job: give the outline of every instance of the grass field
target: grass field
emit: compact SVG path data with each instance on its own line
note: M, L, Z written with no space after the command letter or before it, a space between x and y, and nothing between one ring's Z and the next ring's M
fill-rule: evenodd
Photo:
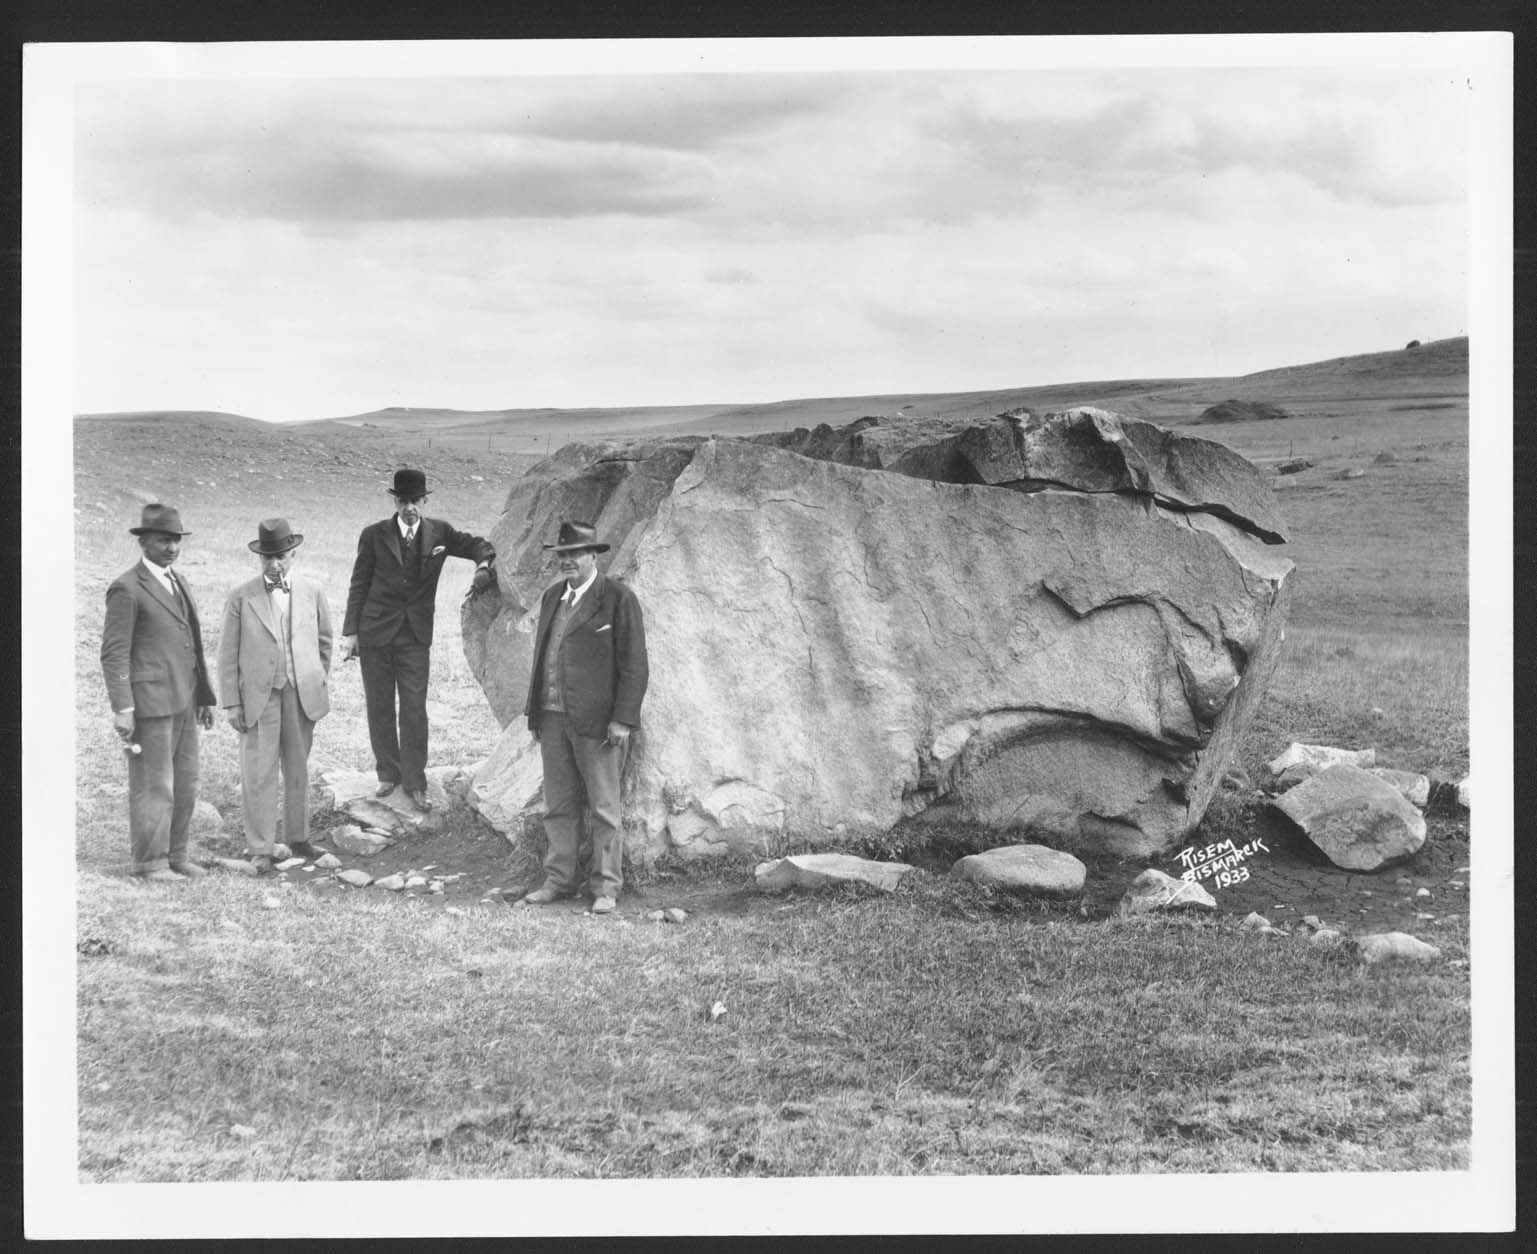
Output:
M274 437L237 427L163 449L93 431L76 449L75 740L77 774L79 1171L84 1181L263 1180L1421 1170L1465 1167L1470 1123L1467 920L1445 915L1417 929L1446 959L1425 969L1368 969L1300 940L1239 933L1232 917L1208 923L1084 921L1068 908L1023 907L916 872L893 897L796 898L760 911L700 910L682 927L478 906L454 915L423 902L362 893L326 896L229 877L158 889L126 880L125 786L97 663L104 585L138 555L126 529L149 494L178 503L192 532L182 562L213 625L226 590L256 571L246 545L262 515L284 512L307 537L298 561L323 582L339 619L358 528L387 512L381 489L392 463L416 459L439 486L430 511L484 535L525 453L341 434ZM1267 466L1294 455L1316 467L1276 481L1292 531L1299 589L1281 668L1238 755L1251 771L1294 739L1379 748L1379 762L1457 779L1467 771L1466 407L1406 409L1342 398L1293 421L1203 430ZM457 607L470 571L453 562L441 588L433 657L433 763L469 765L490 751L498 730L459 652ZM370 768L356 668L333 678L334 713L317 728L315 763ZM234 735L221 725L204 739L203 795L229 817L239 804Z

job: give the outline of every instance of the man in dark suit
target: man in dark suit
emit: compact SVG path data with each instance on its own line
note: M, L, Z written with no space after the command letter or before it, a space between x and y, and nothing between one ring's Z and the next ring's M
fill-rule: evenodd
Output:
M319 855L309 840L308 763L315 723L330 710L327 682L332 648L332 628L328 600L320 586L292 570L295 552L304 539L283 517L259 522L256 540L247 545L258 557L262 573L231 591L226 601L218 655L219 678L229 722L241 736L241 789L247 845L259 875L272 872L279 810L278 778L281 771L283 835L293 855L313 858Z
M139 541L142 559L107 587L101 658L115 728L128 754L130 833L133 875L150 882L179 882L205 873L188 859L188 834L198 791L199 727L211 729L216 701L205 661L198 614L190 586L172 569L185 534L177 510L158 503L143 506L140 526L128 529Z
M592 816L592 855L588 881L593 914L613 912L622 882L621 770L649 679L642 611L635 595L627 586L597 571L596 555L608 550L588 523L564 522L553 546L562 579L543 593L525 714L541 747L548 842L543 886L521 899L524 904L547 904L576 891L579 826L585 804Z
M401 784L417 809L430 810L425 772L428 748L427 692L437 583L447 556L476 562L472 595L493 586L495 549L486 539L459 531L445 521L424 517L422 510L427 494L425 475L418 469L398 469L390 491L395 503L395 515L362 530L350 584L341 643L341 661L360 657L370 735L379 785L376 796L385 797Z

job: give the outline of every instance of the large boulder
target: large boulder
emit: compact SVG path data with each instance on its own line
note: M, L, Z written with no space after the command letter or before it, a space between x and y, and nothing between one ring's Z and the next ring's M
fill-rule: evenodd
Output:
M909 469L925 458L942 463L970 438L995 452L986 483L975 457L966 484L858 467L746 440L650 440L623 446L569 446L515 481L492 538L499 553L500 591L469 603L464 619L465 653L506 731L474 780L474 803L501 830L517 833L540 806L538 750L522 719L539 597L553 576L543 551L563 517L592 521L611 549L599 566L633 587L645 612L651 682L624 782L630 853L762 851L767 837L835 846L906 823L961 819L1064 846L1142 856L1174 846L1200 818L1277 659L1292 564L1265 543L1280 532L1259 473L1226 450L1191 455L1191 465L1224 470L1205 509L1193 476L1168 460L1177 444L1127 432L1111 415L1059 417L975 424L936 437L931 423L886 442ZM1001 452L988 430L1000 423L1035 435L1043 452Z

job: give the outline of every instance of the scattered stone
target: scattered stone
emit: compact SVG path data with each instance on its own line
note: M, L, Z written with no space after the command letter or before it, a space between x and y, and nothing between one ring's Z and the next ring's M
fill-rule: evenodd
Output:
M1432 895L1431 891L1427 888L1421 887L1416 891L1415 896L1417 898L1430 898Z
M848 854L826 853L796 855L758 864L754 873L756 887L759 892L780 892L795 888L818 888L832 885L862 883L886 892L894 891L900 880L914 868L908 864L871 861Z
M331 837L332 843L342 850L356 856L373 857L394 842L387 837L364 831L356 825L348 825L333 830Z
M1119 910L1123 917L1164 909L1185 908L1216 909L1215 899L1198 883L1175 878L1150 867L1137 876L1121 899Z
M282 903L278 897L268 895L262 899L261 904L265 909L276 909L280 908Z
M659 923L664 921L664 912L659 909L648 912L645 916L646 921Z
M1377 453L1373 460L1375 464L1390 464L1395 463L1398 459L1396 453L1390 450L1384 450Z
M1281 475L1289 475L1301 472L1313 467L1315 463L1305 458L1297 458L1280 463L1276 468L1277 473Z
M232 1124L229 1130L232 1136L242 1139L248 1139L256 1135L256 1129L250 1126L241 1124Z
M304 865L305 859L301 857L291 857L275 864L275 869L282 871L290 870Z
M363 887L372 883L373 877L365 871L355 868L339 871L336 878L344 882L357 887Z
M1357 468L1347 468L1339 472L1334 476L1338 480L1349 481L1364 478L1366 473L1363 469Z
M426 887L428 882L425 876L418 875L413 875L406 878L405 883L407 889Z
M960 858L951 868L952 875L1001 890L1028 896L1067 898L1081 896L1086 878L1086 865L1070 854L1033 843L1000 847Z
M1424 818L1395 788L1355 765L1336 765L1290 789L1273 802L1335 865L1349 870L1378 871L1408 860L1423 846L1427 834Z
M1460 781L1456 787L1456 800L1458 805L1465 809L1471 810L1471 775Z
M342 864L340 860L333 854L328 852L319 857L315 862L314 866L321 869L330 870L339 868Z
M288 845L280 841L274 843L272 857L275 863L289 859L292 855L292 851Z
M1463 889L1466 887L1465 883L1458 881L1448 881L1447 887L1452 889L1459 890Z
M1428 962L1441 958L1440 949L1403 932L1376 933L1358 937L1355 943L1358 957L1367 964L1374 964L1385 961L1394 960Z
M1387 716L1383 708L1379 706L1372 706L1369 712L1372 717L1378 719L1382 719Z
M1304 926L1315 931L1321 930L1324 926L1319 916L1310 914L1303 917L1301 921Z
M712 1004L707 1012L707 1019L712 1023L727 1013L727 1009L723 1003L717 1000Z
M1252 912L1240 922L1240 928L1247 930L1258 930L1271 929L1271 924L1269 920L1256 912Z
M444 913L455 916L463 917L464 911L458 907L452 906L444 907Z
M374 881L374 886L394 892L402 891L406 886L406 879L401 875L396 873Z
M1371 767L1367 770L1374 776L1387 782L1416 807L1424 808L1428 803L1430 794L1430 780L1425 776L1417 773L1379 767Z
M253 863L242 859L217 857L211 860L217 865L225 869L242 875L254 877L258 874L257 869Z
M1416 920L1433 921L1436 916L1430 913L1416 912Z
M1336 765L1348 764L1363 768L1369 768L1375 765L1376 752L1374 748L1352 750L1293 742L1288 749L1267 764L1267 770L1278 785L1291 787Z
M1321 947L1334 947L1341 943L1343 936L1340 931L1330 928L1320 928L1312 933L1309 939L1309 943Z
M433 880L428 885L428 892L435 895L444 893L444 886L441 880Z
M686 911L680 908L673 907L665 909L662 913L665 921L674 924L680 924L686 921L688 915Z

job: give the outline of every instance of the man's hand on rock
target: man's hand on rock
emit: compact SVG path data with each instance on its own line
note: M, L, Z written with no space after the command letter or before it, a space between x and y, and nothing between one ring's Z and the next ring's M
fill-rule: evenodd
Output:
M471 590L472 594L478 594L495 585L496 579L494 572L490 566L481 566L475 570L472 580Z

